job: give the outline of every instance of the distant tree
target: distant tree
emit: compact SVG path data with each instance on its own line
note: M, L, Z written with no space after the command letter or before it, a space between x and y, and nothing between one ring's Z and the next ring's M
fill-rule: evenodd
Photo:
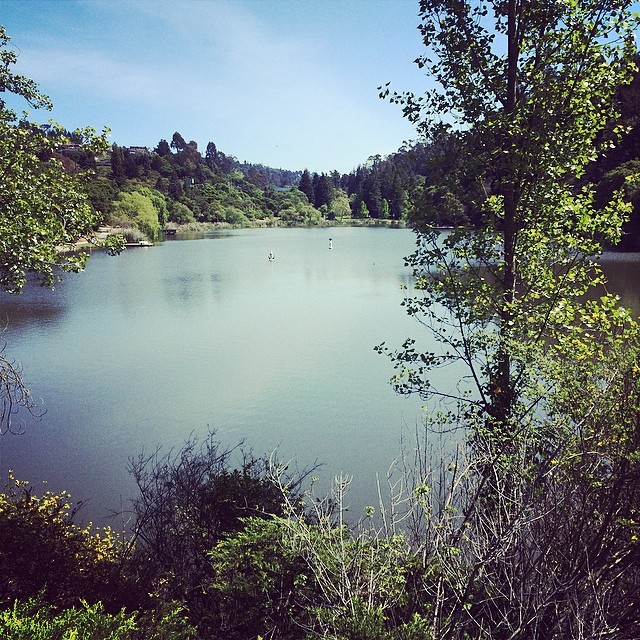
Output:
M380 218L383 219L389 219L390 217L390 209L388 201L385 199L383 199L380 211Z
M142 191L138 190L131 192L124 192L120 193L118 200L115 201L113 215L116 220L129 220L144 234L150 239L154 239L158 234L160 230L160 223L159 216L161 213L154 203L152 196L148 193L148 189L143 188Z
M341 189L339 189L334 192L334 196L330 204L329 209L331 218L336 219L348 218L351 217L351 210L348 197L346 193Z
M116 199L118 191L114 182L106 178L94 178L86 182L84 189L94 210L99 213L103 221L107 219L111 213L113 208L113 201Z
M114 143L111 150L111 177L118 187L122 187L126 180L124 155L121 147Z
M313 193L314 199L310 202L317 208L321 207L318 201L318 194L320 178L319 174L314 172L312 175L312 183Z
M179 153L187 148L187 144L185 140L179 132L174 132L172 139L171 146L175 151Z
M175 200L179 200L184 194L184 189L183 182L177 178L171 180L169 185L168 192L169 196Z
M162 193L155 189L141 185L136 187L136 192L140 193L150 199L156 211L159 224L162 228L166 222L168 217L168 210L166 198Z
M390 186L389 200L390 214L391 218L398 220L404 217L407 206L407 195L398 171L394 171L392 182Z
M217 148L214 142L208 142L206 149L205 158L208 166L212 169L217 165L218 157L218 153Z
M127 179L132 180L138 179L141 173L140 166L143 163L139 160L143 157L130 152L129 149L121 149L123 157L124 171Z
M313 181L309 172L306 168L302 174L299 183L298 187L300 191L306 195L310 203L313 205L315 201L315 197L313 187Z
M167 156L171 154L171 149L168 142L164 139L161 139L158 144L155 150L155 153L162 157Z
M171 156L162 156L154 152L151 156L149 167L152 171L159 173L163 178L171 174L172 170L170 159Z
M316 181L314 176L314 185L315 205L317 209L323 206L328 206L331 202L333 189L329 178L325 174L321 174Z
M364 201L360 201L357 210L357 217L360 218L369 218L370 214L366 204Z
M381 217L382 201L382 194L378 169L370 171L364 180L362 186L362 196L371 217L377 218Z
M238 164L237 159L233 156L225 154L219 151L218 154L217 164L222 172L228 174L232 173L236 168Z
M267 186L268 182L267 178L264 171L262 171L256 167L252 166L247 170L246 177L247 181L259 188L263 189Z
M168 217L169 221L179 224L186 224L191 222L195 222L195 217L191 209L181 202L171 201L168 210Z

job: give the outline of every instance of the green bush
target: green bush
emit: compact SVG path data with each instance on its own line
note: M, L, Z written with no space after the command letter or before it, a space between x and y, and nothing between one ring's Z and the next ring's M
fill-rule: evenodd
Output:
M84 603L79 607L75 607L56 613L50 605L44 605L34 599L24 603L16 602L13 607L0 612L0 636L5 640L137 640L135 614L125 614L124 610L114 615L105 613L100 604L91 605Z
M74 523L68 494L47 491L38 497L29 483L10 478L9 483L0 497L0 606L10 604L16 599L24 600L40 595L45 602L61 606L75 605L82 599L91 602L103 601L111 607L118 609L128 602L131 590L122 572L125 548L110 527L95 531L91 526L81 527Z
M114 614L106 613L100 603L90 605L83 601L79 606L57 611L53 607L35 599L31 599L25 602L16 601L13 606L0 612L0 637L4 640L196 640L197 636L194 629L186 622L181 605L173 604L146 616L139 616L136 612L127 613L124 609Z
M121 192L113 207L113 216L116 220L129 220L143 233L150 239L154 239L158 235L160 228L160 219L162 215L151 196L138 191L131 192Z
M178 224L186 224L195 221L195 217L191 209L182 203L176 201L172 201L169 206L168 215L169 220Z
M161 601L180 601L185 603L193 623L209 630L217 624L220 592L208 588L215 579L209 552L227 536L244 530L248 518L253 517L267 524L272 514L282 514L282 497L278 488L268 478L268 460L254 458L249 454L241 454L241 462L236 469L232 464L235 449L223 448L216 440L213 433L205 440L192 439L178 451L162 455L158 452L132 460L130 469L140 492L132 504L136 518L136 547L134 561L139 582ZM292 483L292 494L296 491L299 481ZM248 618L253 612L244 612Z
M282 520L276 518L268 520L253 518L247 520L243 530L225 538L216 545L209 555L212 564L214 577L210 590L218 603L220 638L243 640L261 635L265 637L294 638L300 637L300 629L304 626L309 626L309 619L304 604L312 599L310 588L312 581L308 565L300 554L296 553L284 539L288 534L289 528Z

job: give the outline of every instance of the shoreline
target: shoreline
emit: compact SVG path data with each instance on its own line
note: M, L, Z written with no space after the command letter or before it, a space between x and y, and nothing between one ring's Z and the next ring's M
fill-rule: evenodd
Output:
M405 221L384 219L358 219L350 218L338 220L325 220L318 224L302 225L279 224L277 219L265 219L257 220L251 225L234 225L224 222L193 222L182 225L171 223L162 230L161 235L184 235L234 229L262 228L266 229L281 228L301 228L364 227L407 228ZM109 236L123 234L130 228L114 226L100 225L91 238L78 238L75 243L59 247L59 253L65 253L85 249L102 249L99 243L104 243Z

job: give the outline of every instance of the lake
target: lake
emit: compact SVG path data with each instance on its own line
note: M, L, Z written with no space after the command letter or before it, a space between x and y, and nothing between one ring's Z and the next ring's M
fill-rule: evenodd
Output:
M203 437L213 428L223 444L232 445L242 440L259 456L278 449L280 459L294 458L301 467L320 460L324 465L316 473L326 485L340 471L354 475L351 495L354 514L376 499L376 473L383 478L390 464L399 454L401 437L410 438L422 421L420 399L396 396L388 382L394 371L388 359L373 352L383 340L392 347L424 334L417 322L407 316L400 304L413 280L402 259L414 249L414 234L408 230L376 228L319 228L315 229L257 229L226 231L188 240L168 240L153 247L128 249L116 258L95 251L84 274L65 276L54 292L31 286L20 296L2 295L0 309L8 355L20 361L32 395L42 399L47 412L39 422L25 418L25 434L0 437L0 470L5 478L8 470L36 485L45 479L50 490L69 490L73 500L87 500L80 515L99 524L121 524L108 518L108 513L126 508L135 488L126 470L128 459L162 444L165 451L183 444L191 435ZM624 302L640 313L637 254L620 254L604 260L614 291L621 293ZM441 385L453 384L453 379L442 378Z
M47 414L38 422L27 420L25 434L1 437L0 461L3 475L12 468L17 478L37 483L45 479L52 490L68 489L74 500L88 500L81 514L103 525L107 513L125 507L134 490L126 469L128 459L161 444L166 450L180 445L192 434L203 437L212 428L225 445L243 440L259 455L278 449L280 458L294 458L300 466L324 462L316 474L327 481L339 472L353 473L354 510L375 499L375 473L384 474L398 452L402 430L414 432L422 414L419 399L397 397L388 382L394 371L390 362L372 349L383 341L395 346L420 329L400 305L412 278L402 259L413 250L414 234L408 230L369 228L317 229L249 229L210 234L198 239L166 241L150 248L128 249L116 258L95 251L82 275L66 275L54 292L32 286L20 296L3 295L1 309L8 355L20 361L32 395L43 399Z

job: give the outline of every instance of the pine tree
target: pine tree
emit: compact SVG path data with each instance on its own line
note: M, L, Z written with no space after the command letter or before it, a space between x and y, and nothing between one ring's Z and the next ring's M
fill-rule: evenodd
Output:
M315 197L312 178L308 170L306 168L303 172L299 182L298 188L306 195L309 201L312 206L315 202Z

